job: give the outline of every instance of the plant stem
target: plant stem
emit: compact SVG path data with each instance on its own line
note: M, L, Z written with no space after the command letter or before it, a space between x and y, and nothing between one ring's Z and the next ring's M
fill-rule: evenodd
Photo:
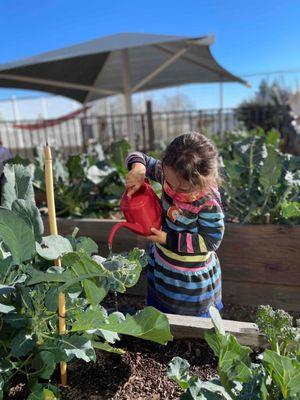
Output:
M16 373L21 372L24 374L24 370L23 372L22 369L28 362L33 356L33 354L30 354L24 361L20 366L21 367L16 367L15 365L15 370L11 376L10 374L10 380ZM26 376L26 373L25 374Z

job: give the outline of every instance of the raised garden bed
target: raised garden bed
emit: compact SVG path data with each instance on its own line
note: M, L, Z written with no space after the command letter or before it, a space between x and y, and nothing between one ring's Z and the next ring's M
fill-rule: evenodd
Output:
M187 340L176 340L164 346L136 339L124 339L119 345L127 352L122 356L101 351L97 351L97 359L95 363L88 363L77 361L68 366L68 386L62 389L62 400L173 400L178 399L182 392L176 383L169 380L167 376L167 365L174 356L180 356L188 360L192 367L192 372L204 380L216 376L217 361L208 345L202 340L193 341ZM16 384L7 400L23 400L26 396L24 382L16 379ZM53 378L53 382L61 383L58 370Z
M251 225L227 224L225 236L218 253L221 263L223 274L223 299L233 304L256 306L262 304L266 304L292 311L300 311L300 259L299 255L300 231L300 226L291 227L280 225ZM101 254L108 254L107 240L110 229L118 221L94 219L58 219L58 227L59 233L66 235L71 233L76 226L80 229L79 235L88 236L95 240L99 246ZM127 230L123 229L117 234L114 244L114 251L119 252L135 247L146 247L147 241L143 238L135 235ZM131 293L136 294L145 294L145 278L143 277Z

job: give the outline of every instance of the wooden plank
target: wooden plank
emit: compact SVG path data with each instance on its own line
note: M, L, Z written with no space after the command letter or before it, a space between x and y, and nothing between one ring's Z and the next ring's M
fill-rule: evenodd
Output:
M269 284L300 285L300 226L292 227L288 227L273 225L249 225L227 224L224 239L218 253L221 263L224 280L251 282L258 282ZM79 235L89 236L95 240L100 246L100 252L107 252L107 240L110 229L118 221L93 219L58 219L59 231L63 234L70 234L76 225L80 228ZM135 246L146 247L147 243L146 240L125 229L121 229L117 235L114 243L115 251L125 251Z
M204 318L178 315L166 314L170 324L171 332L175 339L187 339L204 338L204 332L214 327L210 318ZM242 322L227 320L223 320L223 325L226 332L233 334L242 345L246 345L254 347L266 347L267 343L263 334L260 333L256 324L248 322Z
M223 288L222 292L224 301L233 304L257 306L260 305L270 305L276 308L280 308L289 311L300 311L300 286L298 285L293 286L287 285L268 285L260 282L252 283L238 281L236 282L228 281L224 279L223 282Z
M223 241L218 252L221 263L224 279L233 280L241 280L245 282L258 282L270 284L276 284L295 285L295 281L300 285L300 226L289 227L278 225L249 225L227 224Z

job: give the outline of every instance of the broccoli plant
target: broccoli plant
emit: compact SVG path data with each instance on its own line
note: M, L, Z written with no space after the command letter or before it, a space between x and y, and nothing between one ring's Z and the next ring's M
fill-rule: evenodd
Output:
M297 331L293 327L293 319L288 313L283 310L274 310L269 306L260 306L258 310L256 318L256 322L261 332L264 333L273 351L277 352L277 354L285 356L289 354L299 355L300 347L300 343L297 339Z
M27 383L28 399L45 398L54 399L59 397L58 389L51 383L51 377L58 363L69 362L76 358L86 361L95 361L96 356L95 349L121 354L123 350L115 346L121 334L127 335L164 344L172 338L167 318L164 314L151 307L146 308L133 315L124 315L119 312L109 313L100 303L110 291L122 293L137 282L142 268L143 250L134 249L128 254L115 255L111 260L98 256L98 246L90 238L78 237L74 234L68 237L57 235L43 236L43 224L38 210L35 205L30 170L26 167L17 165L6 167L11 174L3 189L2 204L0 208L0 400L8 392L13 379L17 376ZM58 295L64 291L66 299L66 334L62 335L58 334ZM61 266L56 266L54 260L61 258Z
M210 310L215 330L205 332L205 339L218 359L218 372L219 378L204 382L195 376L190 376L188 372L189 364L184 360L177 357L173 358L169 365L168 374L169 378L177 382L184 392L180 399L189 400L219 399L264 400L299 399L300 393L299 330L292 327L291 318L288 314L280 310L275 312L269 307L261 307L258 314L258 324L272 348L266 349L259 357L259 362L253 363L250 356L252 350L248 347L240 345L234 336L225 332L218 310L212 307Z
M279 148L280 144L280 134L274 130L266 133L261 130L256 130L245 137L241 135L225 143L221 150L222 161L224 166L224 202L226 206L228 217L242 223L284 223L288 221L295 224L300 222L300 174L299 170L300 162L300 157L281 153Z

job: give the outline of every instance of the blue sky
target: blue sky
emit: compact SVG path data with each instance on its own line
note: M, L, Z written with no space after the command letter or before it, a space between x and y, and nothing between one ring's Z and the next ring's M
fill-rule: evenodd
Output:
M300 77L300 1L294 0L255 0L249 1L239 0L192 0L179 1L173 0L152 0L148 2L133 0L116 1L88 0L83 1L71 0L0 0L0 31L2 40L0 50L0 63L3 63L102 36L120 32L138 32L183 35L196 35L215 34L216 41L212 48L212 52L221 65L238 75L242 75L260 72L298 68L299 72L265 77L271 80L276 78L284 81L286 85L295 86ZM218 106L218 85L190 85L167 91L160 91L158 95L180 91L189 95L196 107L209 108ZM262 77L248 77L253 86L252 90L237 84L226 84L224 91L224 105L230 107L237 105L240 101L253 93ZM22 96L34 93L0 89L0 98L4 99L13 95ZM52 105L51 114L62 113L66 105L56 107ZM4 103L0 103L0 114L6 114Z

